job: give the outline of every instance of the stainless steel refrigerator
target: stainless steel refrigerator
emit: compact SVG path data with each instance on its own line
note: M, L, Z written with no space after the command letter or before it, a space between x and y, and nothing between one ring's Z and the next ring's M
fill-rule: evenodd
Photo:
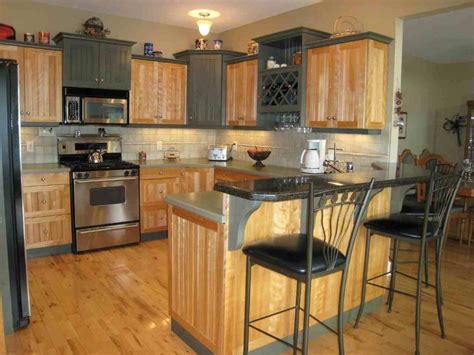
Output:
M18 85L19 69L17 63L12 60L4 60L0 58L0 204L0 285L2 294L6 332L29 325L30 311L26 254L25 247L21 181L21 144L19 110L19 100Z

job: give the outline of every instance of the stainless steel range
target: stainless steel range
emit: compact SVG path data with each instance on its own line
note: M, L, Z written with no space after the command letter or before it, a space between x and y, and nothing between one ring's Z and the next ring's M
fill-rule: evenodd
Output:
M59 162L71 168L73 204L74 251L79 252L140 242L139 207L139 166L122 160L121 151L121 138L117 136L102 136L83 135L79 137L58 137L58 148Z

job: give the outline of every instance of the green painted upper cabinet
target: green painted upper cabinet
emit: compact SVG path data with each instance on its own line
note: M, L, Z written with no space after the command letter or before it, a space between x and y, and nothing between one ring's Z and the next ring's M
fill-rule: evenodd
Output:
M188 64L187 97L187 124L191 126L205 126L210 127L223 126L225 122L225 113L223 108L225 104L225 92L226 66L224 62L227 60L245 55L245 53L222 50L188 50L174 54L177 59L185 60Z
M134 42L111 39L101 39L62 32L55 36L54 41L64 49L63 79L63 86L68 87L94 88L124 90L130 90L131 84L131 48Z

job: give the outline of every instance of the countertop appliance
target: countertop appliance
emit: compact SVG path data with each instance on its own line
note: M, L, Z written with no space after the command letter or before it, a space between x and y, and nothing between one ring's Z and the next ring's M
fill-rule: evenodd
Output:
M122 160L121 151L121 138L117 136L102 136L83 135L79 137L67 136L58 138L58 148L59 162L71 168L73 212L73 251L79 252L140 242L139 191L139 166ZM103 161L98 163L89 162L89 152L102 151Z
M223 145L212 145L208 147L208 160L211 161L228 161L229 159L229 153L227 149L227 146Z
M18 90L18 66L16 61L0 59L0 186L0 291L3 297L4 330L8 333L15 329L28 326L31 314L29 297L23 211L22 198L21 171L21 145Z
M64 123L69 124L116 124L123 125L128 124L129 110L129 91L115 90L92 89L63 87L64 116Z
M326 140L307 140L307 145L306 149L302 153L300 159L301 169L300 167L301 172L313 174L324 173L324 163L326 152Z

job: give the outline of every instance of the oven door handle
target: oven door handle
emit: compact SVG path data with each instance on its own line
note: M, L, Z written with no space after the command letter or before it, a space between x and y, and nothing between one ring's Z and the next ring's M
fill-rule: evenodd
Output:
M83 230L78 230L79 233L84 234L92 233L109 231L127 228L132 228L137 227L140 225L137 223L132 223L128 224L122 224L114 226L106 227L94 228Z
M128 177L108 178L99 178L95 179L79 180L74 180L74 183L80 183L78 184L87 183L106 182L125 181L134 180L138 180L138 177L134 176L136 177Z

